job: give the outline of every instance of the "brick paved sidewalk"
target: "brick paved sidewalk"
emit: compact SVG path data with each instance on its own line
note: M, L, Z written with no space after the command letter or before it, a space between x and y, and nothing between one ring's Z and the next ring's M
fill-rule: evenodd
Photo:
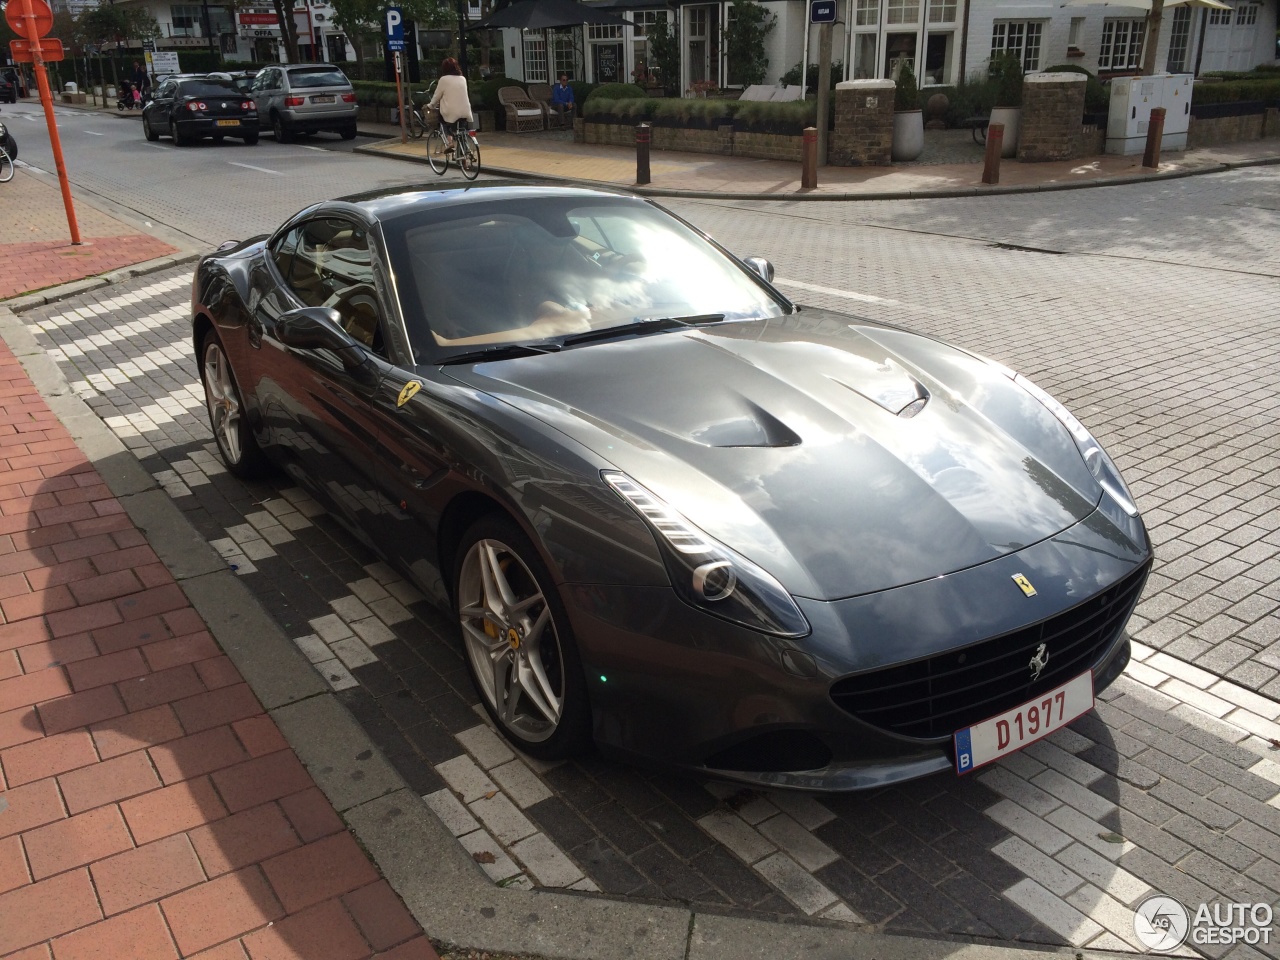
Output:
M92 957L137 960L199 956L218 960L284 958L432 960L437 956L420 928L356 842L171 577L5 345L0 344L0 918L0 957L24 960L75 960Z
M83 244L72 246L66 216L56 179L19 170L11 182L0 186L0 235L6 242L0 243L0 300L91 276L178 252L173 246L147 234L138 233L135 229L83 202L74 203Z

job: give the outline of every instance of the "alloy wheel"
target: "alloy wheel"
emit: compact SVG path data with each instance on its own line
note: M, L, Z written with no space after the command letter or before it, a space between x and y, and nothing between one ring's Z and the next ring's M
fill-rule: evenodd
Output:
M243 457L240 436L241 407L227 358L220 344L211 341L206 347L204 355L204 386L211 424L216 439L224 455L231 465L239 464Z
M511 547L496 539L479 539L470 547L462 563L458 583L458 609L467 652L483 696L499 721L518 740L533 744L549 740L559 727L565 702L565 664L559 634L549 605L529 567Z

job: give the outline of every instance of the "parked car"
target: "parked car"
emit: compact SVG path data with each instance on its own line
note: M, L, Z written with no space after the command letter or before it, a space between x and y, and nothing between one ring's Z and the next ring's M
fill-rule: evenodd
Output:
M773 286L767 260L735 257L654 203L616 191L500 183L378 192L309 206L268 237L227 244L199 262L193 285L193 337L214 435L227 468L247 477L273 459L451 615L478 693L496 725L519 749L544 760L572 755L594 741L611 752L744 783L821 790L865 789L949 769L964 774L1053 732L1088 710L1130 660L1126 625L1151 567L1152 545L1119 472L1086 427L1041 389L998 363L897 327L794 304Z
M258 70L242 70L238 71L220 71L209 75L231 80L238 91L244 94L251 94L253 81L257 74Z
M355 139L358 105L353 87L341 69L331 64L287 64L261 69L253 81L251 90L261 118L271 126L278 143L291 142L298 134L326 131L338 133L345 139Z
M217 76L179 77L166 78L155 90L152 99L143 109L143 130L148 141L157 141L163 133L171 136L177 145L187 145L206 136L218 141L228 136L241 139L250 146L259 141L258 117L254 101L237 90L232 79Z

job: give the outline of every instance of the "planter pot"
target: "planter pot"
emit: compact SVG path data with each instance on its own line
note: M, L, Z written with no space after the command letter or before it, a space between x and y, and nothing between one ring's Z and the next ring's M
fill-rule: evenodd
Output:
M915 161L924 150L924 128L922 110L894 112L891 156L893 161L898 162Z
M489 110L475 110L474 116L480 132L485 133L496 131L496 122L495 111Z
M1000 123L1004 125L1004 132L1001 157L1010 158L1016 155L1021 112L1021 107L997 107L992 110L990 118L990 124Z

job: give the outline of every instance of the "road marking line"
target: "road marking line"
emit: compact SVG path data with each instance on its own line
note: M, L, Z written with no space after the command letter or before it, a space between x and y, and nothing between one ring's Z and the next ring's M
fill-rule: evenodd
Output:
M330 152L324 148L316 146L308 145L301 145L305 149L322 152Z
M776 278L774 283L794 287L810 291L862 302L890 305L898 305L901 301L823 286L781 278Z
M276 175L283 175L281 171L277 171L248 164L232 161L228 161L229 164L264 173Z
M105 135L100 132L91 131L89 130L82 131L88 135L103 136Z

